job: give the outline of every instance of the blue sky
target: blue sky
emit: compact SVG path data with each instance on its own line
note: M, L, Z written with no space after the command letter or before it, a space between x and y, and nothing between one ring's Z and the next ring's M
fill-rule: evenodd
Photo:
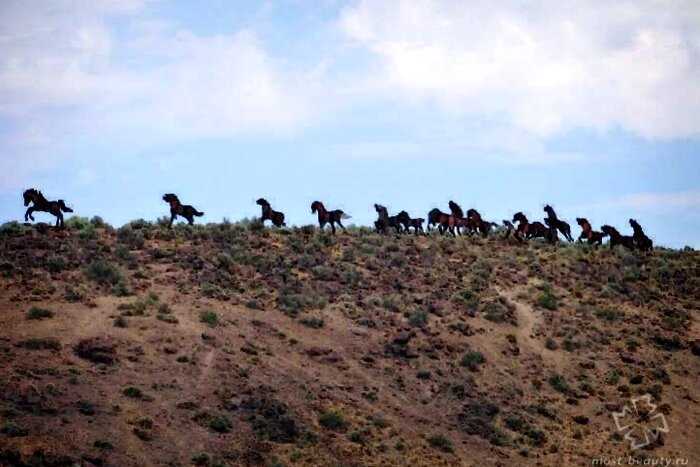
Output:
M542 205L549 201L572 225L579 216L588 217L596 227L608 222L628 232L627 218L637 218L659 245L700 247L700 118L700 5L691 1L568 2L538 1L525 8L520 2L499 2L486 8L476 1L383 1L175 2L138 0L97 2L74 0L35 3L4 1L0 11L0 221L22 219L21 192L25 187L38 186L51 198L65 198L80 216L99 215L116 225L138 217L153 219L168 213L160 195L169 191L206 212L205 223L258 215L255 199L264 195L296 225L314 222L308 206L315 198L349 213L357 224L370 224L375 217L373 202L418 216L453 199L497 222L521 209L532 218L542 218Z

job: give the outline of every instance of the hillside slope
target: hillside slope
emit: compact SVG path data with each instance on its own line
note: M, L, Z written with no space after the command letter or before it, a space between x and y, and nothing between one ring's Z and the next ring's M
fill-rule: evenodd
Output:
M186 466L191 465L591 465L594 459L633 455L636 459L687 458L690 466L700 461L700 324L700 255L692 251L656 251L650 256L570 245L519 244L501 239L380 236L360 228L332 237L309 228L274 231L253 225L225 224L168 229L141 221L118 229L77 220L63 233L7 224L0 233L0 465ZM612 416L636 396L649 394L670 428L658 441L634 452L616 428ZM636 421L648 425L653 418L642 415Z

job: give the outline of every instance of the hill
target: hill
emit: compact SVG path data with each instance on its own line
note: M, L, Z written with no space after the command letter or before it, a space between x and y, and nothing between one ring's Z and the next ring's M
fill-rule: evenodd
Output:
M139 220L116 230L98 220L72 219L64 232L6 223L0 231L0 465L64 466L315 465L591 465L620 456L644 462L666 458L700 460L700 341L700 256L694 251L657 250L649 255L578 245L519 244L500 238L381 236L361 228L333 237L308 227L285 230L262 229L258 223L166 228ZM634 451L612 418L636 397L649 394L648 409L632 417L637 439L663 414L669 429L654 442Z

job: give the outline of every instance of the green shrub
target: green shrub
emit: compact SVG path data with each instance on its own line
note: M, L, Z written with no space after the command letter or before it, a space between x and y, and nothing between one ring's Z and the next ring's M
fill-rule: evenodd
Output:
M550 385L557 391L563 393L569 393L570 389L568 384L563 376L558 374L553 374L548 380Z
M300 324L301 323L306 326L311 328L318 329L322 328L324 325L324 320L320 318L312 317L305 317L300 320Z
M550 310L556 310L558 306L556 297L553 294L549 286L545 286L542 291L537 298L537 305L543 308Z
M105 260L99 259L89 264L85 271L86 276L91 280L103 285L115 285L124 279L123 278L122 274L118 268Z
M220 433L227 433L231 431L232 427L232 423L227 417L222 415L213 416L209 422L209 428L214 431Z
M594 313L596 317L603 320L612 322L617 320L624 316L623 312L610 308L597 308Z
M135 398L135 399L139 399L143 397L143 395L142 391L138 388L131 386L124 388L123 393L126 397Z
M485 363L485 358L481 352L475 351L471 351L466 353L461 360L460 364L465 367L472 371L478 370L481 364Z
M428 441L430 445L442 451L447 453L451 453L454 451L453 442L448 438L443 435L439 434L437 435L433 435L428 438Z
M319 418L319 424L325 428L332 430L338 431L347 428L348 424L344 417L340 412L334 410L330 410L323 413Z
M200 322L204 323L211 327L215 327L219 324L219 320L218 316L215 312L210 310L200 312Z
M409 324L414 327L418 327L422 328L426 326L428 322L428 316L427 312L420 310L412 312L408 319Z
M62 271L66 268L66 262L64 258L60 256L52 256L47 259L46 264L46 268L49 272L54 273L58 273Z
M53 312L47 309L36 307L31 307L27 313L25 318L32 320L40 320L46 318L51 318L55 315Z

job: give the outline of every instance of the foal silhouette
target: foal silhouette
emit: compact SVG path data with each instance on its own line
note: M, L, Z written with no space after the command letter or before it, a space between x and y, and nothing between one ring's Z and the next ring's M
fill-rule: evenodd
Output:
M25 208L31 203L34 204L25 211L25 222L30 219L34 222L33 212L47 212L56 217L56 227L64 227L64 223L63 212L70 213L74 211L66 206L64 200L50 201L45 198L41 191L32 188L24 191L23 195Z
M255 202L262 207L261 223L266 220L270 220L276 227L281 227L286 225L284 221L284 214L281 212L273 210L269 202L263 198L260 198Z
M336 222L344 231L345 229L341 222L342 219L347 219L352 218L341 210L336 210L328 211L320 201L314 201L311 205L311 213L318 213L318 220L320 229L323 230L324 226L329 222L333 234L337 233L336 232L335 226Z
M169 224L170 228L177 216L182 216L187 220L189 225L193 225L195 216L199 217L204 215L204 212L200 212L190 205L183 205L175 194L168 193L163 196L163 200L170 205L171 218Z

